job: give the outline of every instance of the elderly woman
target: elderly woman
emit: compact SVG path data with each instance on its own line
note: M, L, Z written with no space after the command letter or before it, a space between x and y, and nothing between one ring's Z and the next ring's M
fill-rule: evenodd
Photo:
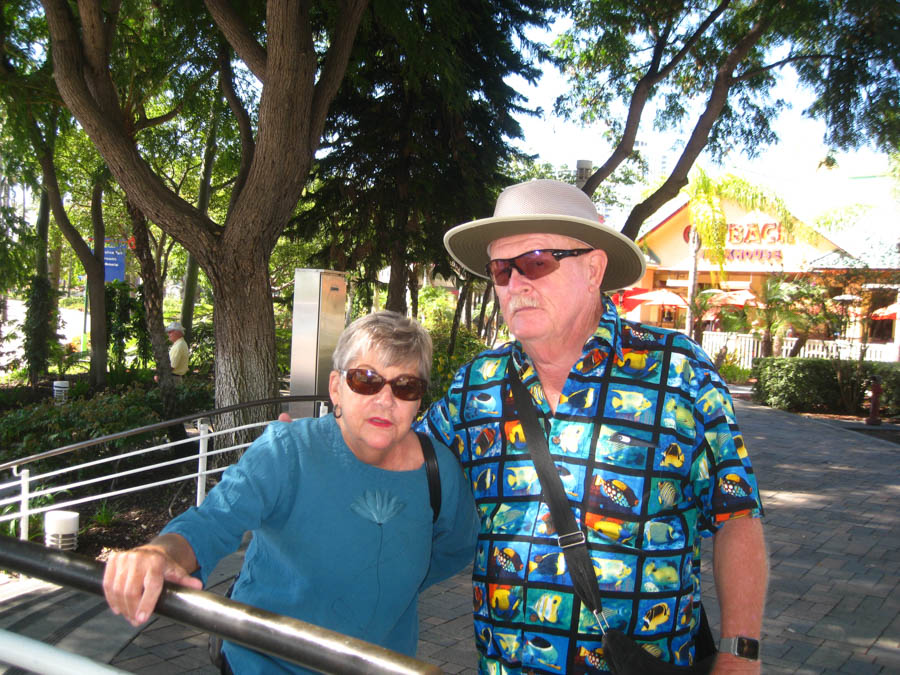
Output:
M433 523L422 446L410 427L425 392L431 364L431 339L419 323L392 312L378 312L355 321L340 335L328 386L335 413L319 418L300 419L292 423L273 422L235 465L228 468L202 505L177 516L149 544L110 556L103 585L110 608L138 626L149 618L165 580L199 589L221 558L237 549L246 530L254 532L232 598L413 655L417 644L417 596L419 591L460 571L471 563L479 524L472 495L452 452L436 443L442 495L438 519ZM223 672L248 673L309 671L225 641Z

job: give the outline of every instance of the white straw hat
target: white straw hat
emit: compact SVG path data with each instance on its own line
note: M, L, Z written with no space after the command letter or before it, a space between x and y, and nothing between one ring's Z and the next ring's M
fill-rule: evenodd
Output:
M445 248L458 263L474 274L487 279L485 268L490 259L487 250L491 242L500 238L518 234L545 233L562 235L582 241L590 247L607 252L608 262L600 290L614 290L631 286L642 278L646 269L646 261L642 252L633 241L619 232L601 223L596 208L588 195L574 185L553 180L541 179L513 185L503 190L497 200L493 217L481 219L459 225L449 230L444 237Z
M184 333L184 329L182 325L179 321L175 320L168 324L166 328L166 332L177 331Z

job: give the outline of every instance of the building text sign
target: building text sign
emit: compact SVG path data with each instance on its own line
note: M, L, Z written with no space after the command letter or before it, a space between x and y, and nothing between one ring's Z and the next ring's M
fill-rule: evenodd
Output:
M788 235L783 229L780 223L771 222L767 223L749 223L745 224L735 223L728 224L727 244L732 245L744 245L748 246L759 245L767 245L794 244L793 237Z

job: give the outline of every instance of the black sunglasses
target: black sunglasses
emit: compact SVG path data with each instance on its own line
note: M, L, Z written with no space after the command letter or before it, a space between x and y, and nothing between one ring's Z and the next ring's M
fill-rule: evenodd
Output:
M393 395L398 399L406 401L420 400L425 394L427 387L427 382L423 379L409 375L400 375L390 381L378 373L372 370L360 368L339 371L352 391L359 394L368 396L378 393L386 384L390 385Z
M576 257L595 250L590 248L568 250L552 249L545 249L529 251L512 258L502 259L491 259L486 266L486 272L496 286L506 286L509 282L513 268L529 280L535 280L548 275L559 268L561 259L568 257Z

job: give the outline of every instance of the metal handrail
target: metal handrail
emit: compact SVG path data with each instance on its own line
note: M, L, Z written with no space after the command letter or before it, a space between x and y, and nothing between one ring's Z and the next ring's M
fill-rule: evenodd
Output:
M83 441L64 446L23 458L11 460L0 464L0 471L12 468L18 468L37 461L64 454L96 445L117 440L139 434L154 431L162 430L174 425L192 421L200 418L209 417L247 408L293 402L307 402L328 401L328 397L317 395L293 395L236 404L204 412L199 412L169 420L111 434L97 438Z
M156 613L205 632L217 634L230 641L321 672L339 675L360 673L385 674L416 674L439 675L441 670L436 666L373 644L301 621L247 605L209 592L196 590L166 582L155 609ZM104 565L86 557L3 536L0 548L0 564L19 572L101 596Z
M99 663L89 658L42 642L32 638L5 630L0 630L0 664L6 663L29 672L39 673L43 675L69 675L74 672L83 675L128 675L127 671Z

